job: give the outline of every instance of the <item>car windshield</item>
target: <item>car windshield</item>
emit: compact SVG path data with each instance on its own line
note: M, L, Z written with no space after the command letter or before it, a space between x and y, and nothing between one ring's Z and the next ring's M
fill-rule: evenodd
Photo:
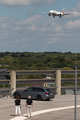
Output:
M51 92L51 90L50 89L46 89L47 92Z

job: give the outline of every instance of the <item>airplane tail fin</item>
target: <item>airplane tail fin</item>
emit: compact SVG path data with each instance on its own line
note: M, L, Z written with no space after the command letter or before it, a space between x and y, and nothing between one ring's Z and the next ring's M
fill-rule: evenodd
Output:
M65 8L63 8L62 13L64 13Z

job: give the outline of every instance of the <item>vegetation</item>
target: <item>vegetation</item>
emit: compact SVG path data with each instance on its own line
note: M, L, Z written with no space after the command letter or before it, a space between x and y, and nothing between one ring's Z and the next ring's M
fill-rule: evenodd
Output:
M29 83L27 84L17 84L16 87L19 88L20 87L21 89L21 87L25 88L30 86L32 84ZM10 84L2 84L1 83L0 88L10 88Z
M3 53L0 53L0 65L1 63L0 69L7 68L10 70L51 70L55 68L71 69L73 68L70 68L70 65L74 65L75 63L75 54L70 52L66 53L54 52L46 52L42 53L26 52L21 53L17 52L16 53L12 52L13 53L7 52ZM78 53L77 56L78 64L80 64L80 53Z
M14 70L52 70L56 68L59 68L63 70L73 70L74 68L74 67L72 68L69 66L74 65L75 65L75 53L68 52L64 53L58 52L46 52L42 53L40 52L36 53L32 52L21 52L23 53L18 52L14 53L16 52L4 52L6 53L1 52L0 55L0 69L4 69L5 67L5 69ZM26 79L26 78L28 79L43 78L46 76L44 75L26 75L22 76L24 75L19 76L18 74L17 79ZM62 75L62 78L73 78L76 76L72 75ZM80 65L80 53L77 53L77 64ZM1 87L9 87L9 85L2 85L4 86L0 86ZM9 79L9 76L6 76L7 79ZM78 75L78 79L80 76L80 75ZM21 85L17 85L18 87ZM80 68L80 67L78 68L79 70ZM70 83L69 83L70 85L72 84ZM73 83L72 83L73 85L75 84ZM63 86L63 83L62 84Z

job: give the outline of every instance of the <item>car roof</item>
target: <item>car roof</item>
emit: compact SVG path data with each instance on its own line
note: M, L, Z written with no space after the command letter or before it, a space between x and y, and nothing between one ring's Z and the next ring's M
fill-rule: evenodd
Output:
M48 89L47 87L28 87L31 88L37 88Z

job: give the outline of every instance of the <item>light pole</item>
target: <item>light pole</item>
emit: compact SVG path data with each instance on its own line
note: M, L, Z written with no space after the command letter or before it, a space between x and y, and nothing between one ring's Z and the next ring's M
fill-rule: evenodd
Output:
M73 120L77 120L77 54L75 57L75 114L74 118L76 119Z
M75 106L74 110L75 108L74 113L74 120L77 120L77 54L75 54L75 65L71 65L71 67L75 67L75 87L74 91L75 97Z

